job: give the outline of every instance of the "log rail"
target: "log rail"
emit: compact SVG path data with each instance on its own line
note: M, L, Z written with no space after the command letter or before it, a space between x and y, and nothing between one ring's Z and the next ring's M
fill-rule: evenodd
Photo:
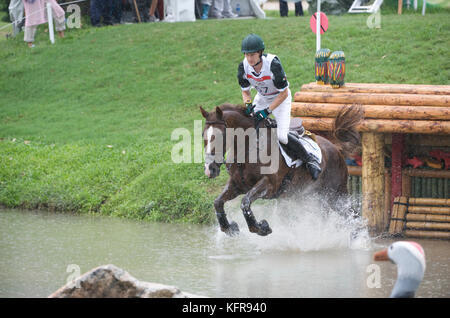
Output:
M391 218L388 232L392 235L402 235L408 237L431 238L450 239L450 199L422 198L417 198L397 197L394 201L394 207Z
M348 105L360 104L364 112L364 118L356 127L362 134L362 154L363 160L362 173L362 193L364 200L362 206L362 215L368 219L371 230L375 232L381 232L387 228L389 223L389 213L386 209L393 211L396 204L393 199L402 195L402 181L409 182L412 175L402 173L401 159L405 141L404 134L416 134L416 136L437 135L444 139L450 135L450 85L381 84L373 83L346 83L344 87L337 89L333 88L329 85L319 85L315 83L310 83L302 86L300 91L295 93L292 105L292 116L302 118L304 128L315 132L332 131L334 119L340 110ZM439 227L440 232L435 235L450 236L450 228L447 232L447 225L436 225L437 216L430 216L409 216L409 223L411 227L407 229L409 234L421 235L431 227ZM384 141L387 134L392 138L392 167L390 171L390 175L386 175L384 168ZM436 172L438 178L442 178L442 172ZM392 199L388 200L388 189ZM443 220L447 217L438 217Z

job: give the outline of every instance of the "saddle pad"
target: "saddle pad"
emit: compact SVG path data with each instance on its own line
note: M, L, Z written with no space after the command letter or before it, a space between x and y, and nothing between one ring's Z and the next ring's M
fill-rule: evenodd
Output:
M303 127L301 118L295 117L290 119L289 131L293 131L299 134L299 135L303 135L305 131L304 127ZM277 128L277 124L275 120L269 117L265 119L264 123L267 128Z
M300 142L301 142L305 149L317 159L319 163L321 163L322 157L321 149L320 148L316 142L308 136L304 135L299 137ZM302 165L302 160L298 159L294 160L288 155L278 141L279 148L284 158L285 162L287 166L293 168L291 167L296 168Z

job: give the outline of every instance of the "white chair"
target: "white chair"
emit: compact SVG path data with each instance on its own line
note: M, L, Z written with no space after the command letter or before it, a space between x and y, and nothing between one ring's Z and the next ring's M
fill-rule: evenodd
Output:
M378 11L383 2L383 0L376 0L371 4L366 5L362 5L363 0L355 0L350 8L348 12L351 13L373 13ZM365 3L369 1L364 1L364 3Z

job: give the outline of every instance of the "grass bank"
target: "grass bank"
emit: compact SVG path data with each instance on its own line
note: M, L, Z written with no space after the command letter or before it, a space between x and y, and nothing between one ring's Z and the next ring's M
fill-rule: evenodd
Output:
M225 170L215 181L204 177L202 164L174 164L171 159L171 150L176 141L171 140L172 130L185 127L193 134L194 120L200 120L199 105L209 110L224 102L241 103L236 77L237 64L241 61L240 42L247 33L254 32L264 36L267 51L279 55L286 71L293 93L303 84L314 80L313 70L315 39L309 27L309 16L299 18L272 18L264 20L216 20L174 24L158 23L68 30L64 39L58 39L55 45L49 44L43 25L39 29L35 49L28 49L20 38L0 42L0 204L9 207L41 208L86 213L97 213L156 221L210 223L214 218L212 201L227 180ZM347 82L449 84L450 66L448 47L450 40L450 15L446 10L424 16L417 14L381 14L381 29L371 29L366 26L367 15L329 16L329 30L322 38L322 46L345 52L347 59Z

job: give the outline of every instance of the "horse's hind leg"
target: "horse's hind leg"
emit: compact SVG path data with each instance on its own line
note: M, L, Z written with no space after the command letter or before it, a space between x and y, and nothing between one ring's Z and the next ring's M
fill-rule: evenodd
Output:
M273 188L270 183L267 176L261 179L244 197L241 203L241 207L250 232L257 233L258 235L265 236L273 232L272 231L268 224L266 220L262 220L261 222L257 222L255 217L250 207L252 203L259 198L269 195Z
M239 233L239 228L236 222L229 223L225 213L224 206L225 202L233 199L242 193L240 193L233 183L230 178L221 194L215 199L214 204L216 214L221 230L222 231L229 235L234 235Z

